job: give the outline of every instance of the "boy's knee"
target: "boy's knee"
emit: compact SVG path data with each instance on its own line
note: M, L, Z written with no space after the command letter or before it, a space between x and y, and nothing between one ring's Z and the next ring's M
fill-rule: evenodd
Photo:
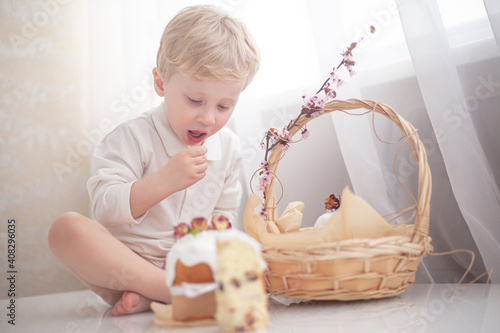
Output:
M59 216L54 222L49 230L48 239L50 249L55 255L60 246L65 242L74 240L75 232L80 226L79 220L80 222L84 217L78 213L72 212L66 212Z

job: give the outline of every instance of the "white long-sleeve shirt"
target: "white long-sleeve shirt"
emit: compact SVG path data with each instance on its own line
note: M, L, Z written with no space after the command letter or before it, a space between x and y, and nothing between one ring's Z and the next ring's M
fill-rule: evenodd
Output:
M205 140L204 144L207 148L207 159L208 167L207 174L204 178L188 188L173 194L153 207L137 220L132 217L130 207L130 193L132 184L163 167L173 155L187 148L176 136L169 124L163 103L139 117L119 126L105 137L103 141L95 148L92 164L92 175L87 184L92 206L92 212L95 219L106 227L116 237L137 253L160 267L168 251L174 243L173 227L181 222L189 223L194 217L204 217L208 219L214 214L224 214L234 224L241 199L242 189L238 179L241 157L239 141L235 134L225 127Z

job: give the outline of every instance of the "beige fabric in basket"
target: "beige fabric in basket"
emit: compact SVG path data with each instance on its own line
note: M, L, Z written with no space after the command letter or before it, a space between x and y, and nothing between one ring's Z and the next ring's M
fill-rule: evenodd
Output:
M280 233L285 233L297 231L300 229L302 221L303 213L305 206L303 202L295 201L288 204L285 210L276 223Z
M375 238L399 235L365 200L357 196L346 187L342 193L342 203L340 207L322 227L312 228L298 232L296 231L301 224L303 205L297 204L296 202L288 206L288 208L278 220L278 226L280 230L290 230L291 232L277 234L273 232L266 232L267 223L255 212L255 208L261 203L261 198L255 194L251 194L246 206L244 214L244 225L246 232L255 238L261 243L266 245L281 246L305 246L342 241L342 240L360 238ZM287 219L282 219L284 215Z

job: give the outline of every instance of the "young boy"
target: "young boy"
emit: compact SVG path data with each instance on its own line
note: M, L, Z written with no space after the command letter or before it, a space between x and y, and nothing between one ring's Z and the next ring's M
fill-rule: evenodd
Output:
M112 314L121 315L148 310L152 301L170 302L170 294L165 281L164 258L174 242L173 227L200 215L207 218L214 214L224 214L234 222L241 195L241 187L238 181L240 157L238 141L233 133L224 128L236 105L240 94L251 81L259 66L259 55L253 40L243 25L212 6L197 6L184 9L171 20L164 31L157 57L157 67L153 69L155 91L164 99L161 105L138 118L121 125L108 135L95 149L93 166L95 170L87 185L91 199L95 221L76 213L65 213L55 221L49 233L50 248L57 258L77 276L81 281L113 307Z

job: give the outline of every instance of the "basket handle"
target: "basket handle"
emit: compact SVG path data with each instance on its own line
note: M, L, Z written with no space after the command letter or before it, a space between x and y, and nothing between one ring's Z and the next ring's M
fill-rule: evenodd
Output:
M357 109L364 109L370 112L376 112L386 117L397 125L405 135L412 149L418 165L418 194L416 206L415 226L411 241L413 243L422 243L426 241L429 230L429 219L431 188L431 174L424 145L419 138L416 129L407 121L399 115L390 107L381 103L369 100L348 99L350 100L334 100L327 103L322 110L321 114L325 114L336 111L344 112ZM276 201L274 192L274 188L276 177L273 175L270 184L266 185L264 191L264 207L267 213L266 217L267 221L277 221L276 212ZM276 175L279 162L284 157L283 145L277 145L268 157L268 162L267 169L271 174ZM316 118L312 117L302 116L296 122L297 126L292 127L286 137L290 139L311 120Z

